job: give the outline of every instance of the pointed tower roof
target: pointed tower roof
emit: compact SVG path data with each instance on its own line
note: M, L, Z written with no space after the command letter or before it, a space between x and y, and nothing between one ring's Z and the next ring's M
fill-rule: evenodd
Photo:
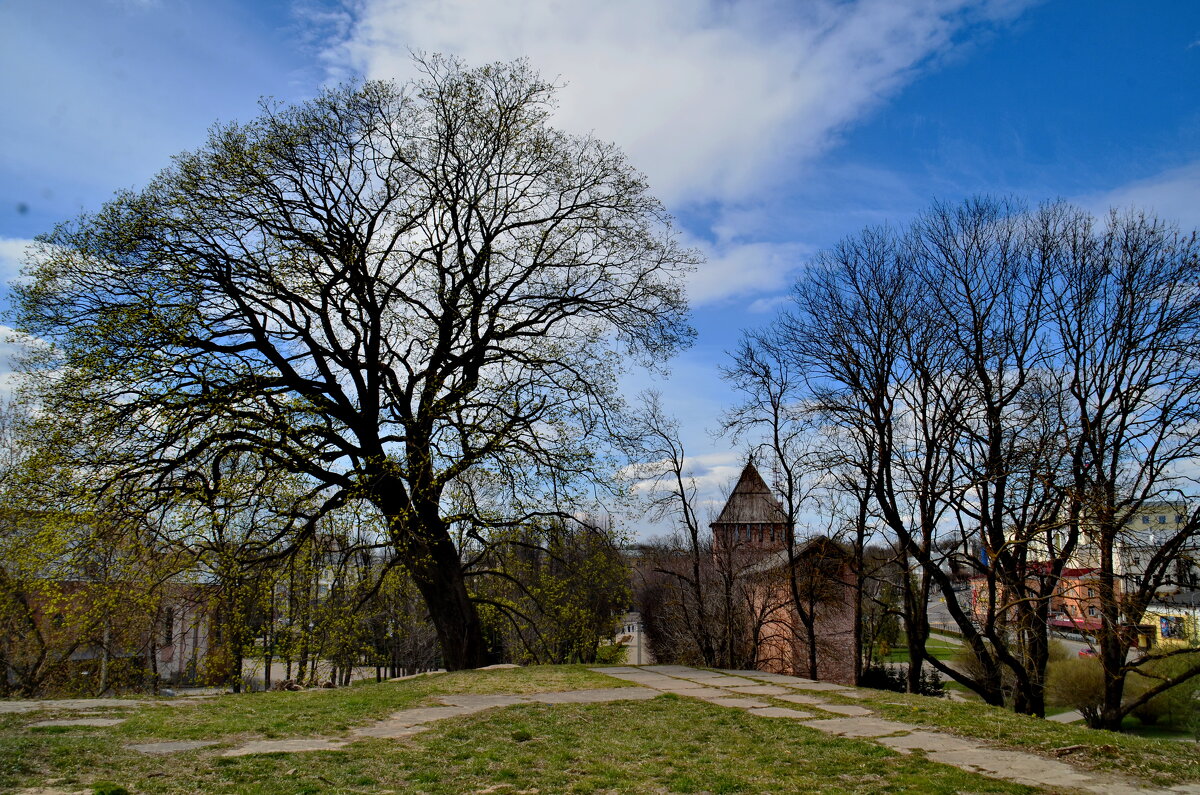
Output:
M742 524L774 524L787 523L786 514L752 462L748 462L742 472L738 482L717 519L712 522L710 526Z

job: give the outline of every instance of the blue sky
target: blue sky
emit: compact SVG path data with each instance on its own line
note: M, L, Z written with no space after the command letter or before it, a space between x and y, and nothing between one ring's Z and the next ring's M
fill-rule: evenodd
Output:
M696 346L675 361L671 379L653 382L680 419L702 483L711 493L735 476L742 453L706 432L731 399L716 371L742 328L767 322L810 254L869 224L904 221L935 199L954 200L973 193L1013 194L1030 202L1063 197L1093 209L1137 204L1194 229L1200 222L1200 2L890 0L780 2L733 0L610 0L600 3L461 0L314 0L242 3L217 0L4 0L0 13L0 276L13 277L24 241L79 212L97 208L116 189L141 185L177 152L199 144L214 121L250 118L263 94L293 102L313 96L323 84L350 76L411 77L410 50L453 52L474 63L525 56L543 73L564 82L557 124L618 142L676 216L685 237L709 258L689 284L699 336ZM630 377L631 390L648 379Z

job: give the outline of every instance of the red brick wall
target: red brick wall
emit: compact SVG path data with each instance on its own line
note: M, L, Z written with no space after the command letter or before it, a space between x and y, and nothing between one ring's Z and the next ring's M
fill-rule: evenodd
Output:
M760 614L767 616L760 631L757 670L806 677L810 675L807 633L792 603L786 581L765 587L756 599ZM818 605L816 611L817 659L816 679L854 686L856 646L854 636L854 594L848 571L843 570L842 579L831 594Z

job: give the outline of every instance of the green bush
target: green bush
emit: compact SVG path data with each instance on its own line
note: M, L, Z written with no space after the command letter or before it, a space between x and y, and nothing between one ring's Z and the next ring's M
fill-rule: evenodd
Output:
M1058 662L1072 659L1077 656L1063 641L1054 638L1050 638L1048 646L1048 662Z
M627 656L627 647L620 644L601 644L597 649L595 660L596 664L609 666L626 664Z
M1047 702L1052 705L1076 709L1091 723L1096 719L1103 704L1104 690L1103 670L1100 661L1094 658L1077 658L1056 661L1048 664L1045 693Z
M1132 710L1131 714L1145 725L1153 725L1161 721L1176 728L1186 729L1192 725L1197 708L1197 697L1200 693L1200 677L1194 677L1171 688ZM1200 652L1145 660L1127 676L1125 693L1126 699L1133 699L1159 684L1162 679L1178 676L1200 665Z

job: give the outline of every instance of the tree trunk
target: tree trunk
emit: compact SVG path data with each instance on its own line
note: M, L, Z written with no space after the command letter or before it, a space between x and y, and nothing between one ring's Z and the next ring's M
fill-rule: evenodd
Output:
M101 662L101 668L97 693L97 697L102 697L108 688L109 660L109 647L111 635L110 624L110 620L106 617L104 621L102 637Z
M392 538L403 563L424 600L439 640L445 668L449 671L478 668L487 664L487 646L478 612L468 593L460 557L445 525L438 515L438 506L436 500L426 499L416 509L404 499L404 485L396 476L383 472L378 475L372 501L392 523Z
M275 585L272 581L269 606L268 623L263 635L264 641L264 690L269 691L272 685L272 675L273 651L276 603L275 605Z

